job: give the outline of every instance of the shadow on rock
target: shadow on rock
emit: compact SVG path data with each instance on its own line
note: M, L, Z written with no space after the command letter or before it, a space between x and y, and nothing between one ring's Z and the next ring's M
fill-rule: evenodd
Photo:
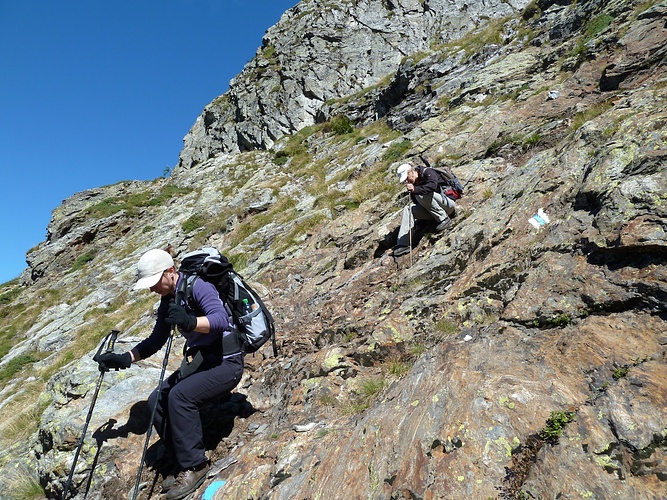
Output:
M146 433L150 419L150 409L147 401L139 401L130 408L129 416L126 423L117 428L113 428L117 421L113 419L110 420L95 431L92 436L100 444L108 440L120 437L125 438L131 433L138 435Z

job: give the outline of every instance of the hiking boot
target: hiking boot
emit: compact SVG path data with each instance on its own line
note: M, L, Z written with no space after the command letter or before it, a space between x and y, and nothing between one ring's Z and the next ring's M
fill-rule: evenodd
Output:
M170 474L164 478L161 484L163 494L169 491L173 486L175 482L176 477L172 474Z
M435 229L436 232L440 232L442 231L451 224L451 220L449 219L445 219L438 224Z
M203 483L210 468L210 463L207 461L200 465L201 466L194 467L181 471L175 479L173 485L169 490L166 496L167 500L179 500L185 497L194 491Z
M393 250L392 254L395 258L396 257L402 256L407 254L410 253L410 248L407 246L395 246Z

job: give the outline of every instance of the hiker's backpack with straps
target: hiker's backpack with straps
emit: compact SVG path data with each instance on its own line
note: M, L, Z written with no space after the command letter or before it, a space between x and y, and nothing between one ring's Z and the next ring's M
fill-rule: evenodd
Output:
M441 194L455 200L457 200L461 198L463 194L463 186L453 172L448 167L432 167L426 158L420 154L419 158L423 161L426 168L430 168L436 172L440 179L439 187Z
M220 295L222 301L231 315L236 328L235 335L227 335L223 337L223 355L241 351L251 353L256 351L271 338L274 356L278 354L275 336L275 325L272 315L257 293L234 271L231 262L216 249L211 247L203 247L183 255L179 269L183 275L181 292L187 304L191 306L192 296L192 289L196 279L202 279L213 284Z
M450 169L443 167L430 167L436 172L437 172L441 180L440 187L442 194L454 200L460 199L463 194L463 187L456 176Z

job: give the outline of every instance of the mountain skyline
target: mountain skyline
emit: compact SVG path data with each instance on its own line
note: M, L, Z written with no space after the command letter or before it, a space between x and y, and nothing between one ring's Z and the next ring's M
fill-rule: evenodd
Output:
M228 89L229 80L237 75L261 45L263 35L297 0L261 0L251 5L240 1L195 3L144 1L126 5L92 4L78 0L63 6L29 0L25 2L0 2L0 49L4 67L0 100L4 181L0 187L1 233L5 235L0 284L18 277L26 267L25 254L44 239L52 211L74 193L126 180L150 180L164 175L177 164L183 138L205 105Z

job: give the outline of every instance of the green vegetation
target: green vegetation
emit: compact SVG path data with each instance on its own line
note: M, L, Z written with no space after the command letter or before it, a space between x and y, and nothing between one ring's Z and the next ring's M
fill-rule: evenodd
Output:
M73 272L78 270L82 268L89 262L93 260L96 254L96 250L91 250L86 252L78 257L74 262L68 272Z
M405 361L398 359L393 359L388 362L386 370L388 374L397 378L400 378L406 375L409 371L413 364L412 362Z
M162 205L172 198L177 196L181 196L192 192L192 188L181 188L171 184L167 184L156 194L152 191L145 191L121 197L110 197L86 209L85 213L90 216L96 218L103 218L108 217L122 211L126 211L130 215L136 214L139 208Z
M456 334L459 330L458 325L449 319L445 317L443 317L436 322L434 326L436 333L445 338L450 337Z
M386 384L385 379L366 379L361 381L358 386L358 394L351 396L349 400L345 403L341 409L343 413L349 415L361 413L370 407L370 405L377 395L385 388Z
M184 221L181 225L182 230L186 233L189 233L205 225L207 221L205 215L197 213L198 214L194 214Z
M628 366L624 366L622 367L616 368L611 376L615 379L613 380L618 380L624 377L629 373L630 367Z
M412 148L412 142L408 139L401 140L403 141L393 143L389 146L381 158L386 161L396 161L400 159L404 154L406 152Z
M510 17L490 20L482 30L470 32L462 38L444 44L434 45L432 49L443 52L441 58L444 59L450 55L462 50L465 52L466 57L470 57L480 52L481 49L487 45L501 45L503 42L503 36L504 26Z
M6 481L9 486L8 490L11 491L11 498L14 500L32 500L45 498L45 493L40 483L38 478L34 477L33 471L25 469L21 470L12 471L12 475Z
M355 130L350 120L347 116L339 115L332 118L329 123L325 124L323 130L326 132L331 132L337 135L342 135L351 133Z
M3 288L8 288L8 290L0 294L0 305L8 304L14 301L21 294L22 290L19 284L19 280L20 279L16 278L0 286Z
M574 117L570 126L570 130L575 131L582 127L585 123L599 116L607 111L613 107L613 103L609 100L604 102L596 104L587 110L577 113Z
M46 354L40 353L34 352L20 355L10 360L0 371L0 384L12 379L16 375L29 366L39 361L44 358Z
M567 424L574 420L576 413L572 411L552 411L544 429L540 430L539 437L546 441L553 441L558 439L561 435Z
M604 14L596 17L590 20L585 27L583 35L575 47L572 52L572 57L584 53L586 44L595 38L600 33L603 31L613 22L614 18L608 15Z

